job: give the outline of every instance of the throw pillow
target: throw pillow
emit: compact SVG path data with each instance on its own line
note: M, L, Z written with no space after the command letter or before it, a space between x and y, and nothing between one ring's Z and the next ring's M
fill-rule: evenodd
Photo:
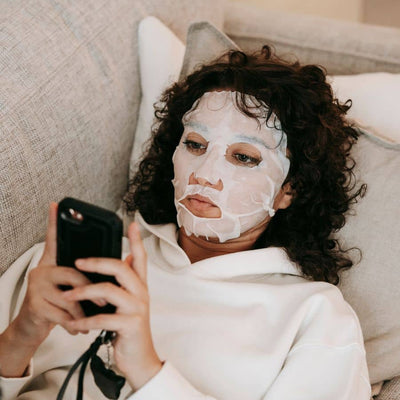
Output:
M184 44L180 41L174 33L169 29L158 19L152 16L143 19L140 23L138 29L138 38L140 81L142 93L138 119L130 163L130 178L133 175L141 156L147 141L150 137L152 124L154 119L154 105L158 100L161 94L168 86L178 79L181 70L185 48Z
M400 143L400 111L398 95L400 91L400 74L385 73L368 73L355 75L337 76L331 76L330 81L335 94L339 100L344 101L351 99L353 104L348 114L363 131L378 137L388 144Z

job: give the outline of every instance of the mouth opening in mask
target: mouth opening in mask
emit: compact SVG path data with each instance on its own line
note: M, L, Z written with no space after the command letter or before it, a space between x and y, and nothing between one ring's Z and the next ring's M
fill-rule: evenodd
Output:
M220 207L217 206L209 197L203 196L199 194L193 194L187 196L183 199L179 201L184 207L194 215L201 218L221 218L222 213Z

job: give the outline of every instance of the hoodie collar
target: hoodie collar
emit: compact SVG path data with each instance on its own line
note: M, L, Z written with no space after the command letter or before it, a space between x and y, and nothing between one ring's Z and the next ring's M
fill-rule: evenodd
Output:
M160 266L173 272L183 272L188 270L197 275L206 276L214 278L231 278L236 276L249 275L260 275L278 273L302 276L300 271L296 264L291 261L283 248L273 247L237 252L205 259L192 264L184 251L178 244L178 230L174 223L155 225L148 224L138 212L135 218L141 226L142 233L146 240L151 241L151 251L155 252L156 259L162 258L164 262ZM151 253L148 257L152 258Z

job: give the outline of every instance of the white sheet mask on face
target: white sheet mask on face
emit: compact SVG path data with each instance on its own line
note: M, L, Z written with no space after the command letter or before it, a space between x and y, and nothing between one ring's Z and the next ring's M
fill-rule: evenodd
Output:
M184 227L187 235L205 236L207 238L217 238L221 243L237 237L274 214L273 203L288 173L290 162L286 155L287 139L285 133L273 127L272 117L267 125L263 119L256 120L245 115L236 108L235 98L240 93L229 91L214 91L205 93L183 117L184 131L180 142L173 155L174 171L175 204L177 211L177 219L179 227ZM192 195L198 195L208 198L217 208L212 209L219 215L212 218L202 216L202 212L196 211L196 215L186 206ZM261 106L252 96L245 95L246 104Z

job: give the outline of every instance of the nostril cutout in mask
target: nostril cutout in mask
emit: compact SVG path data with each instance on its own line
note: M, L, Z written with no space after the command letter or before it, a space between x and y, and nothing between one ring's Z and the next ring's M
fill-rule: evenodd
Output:
M236 91L206 92L196 103L197 107L193 108L183 116L184 131L182 138L173 155L175 200L178 225L184 228L188 235L203 236L207 238L217 238L221 242L236 238L275 213L273 206L274 200L287 175L290 163L286 155L286 134L262 120L258 121L245 115L238 110L235 101ZM246 104L257 104L251 96L246 95Z

